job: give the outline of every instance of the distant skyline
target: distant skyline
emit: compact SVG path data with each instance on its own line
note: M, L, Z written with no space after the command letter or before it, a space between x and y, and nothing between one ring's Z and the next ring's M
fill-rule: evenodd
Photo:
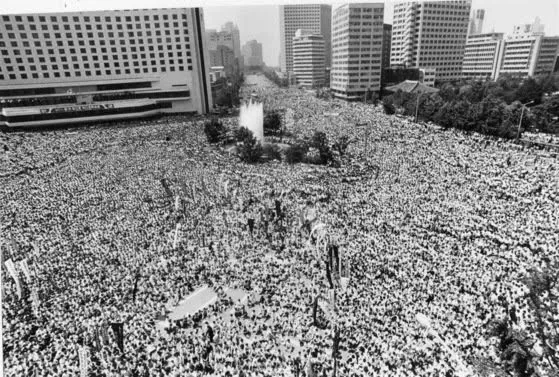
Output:
M15 1L1 1L0 6L0 14L101 10L203 6L206 29L220 29L223 24L228 21L235 23L239 27L241 44L253 39L263 44L263 61L270 66L277 66L279 62L280 41L279 28L279 4L300 3L320 3L338 6L341 2L315 1L311 0L303 1L242 0L231 6L231 2L226 0L212 0L208 1L194 0L45 0L41 1L33 0L19 0ZM538 15L545 26L545 35L559 35L559 0L532 0L528 2L524 0L472 0L472 8L481 8L486 10L483 28L483 32L502 32L506 34L511 33L514 25L532 22ZM384 23L392 23L394 0L380 1L385 3L385 12Z

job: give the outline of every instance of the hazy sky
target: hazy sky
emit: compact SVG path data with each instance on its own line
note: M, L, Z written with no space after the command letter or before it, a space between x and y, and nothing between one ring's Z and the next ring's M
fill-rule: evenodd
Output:
M338 2L334 3L326 1L306 0L302 1L284 0L245 0L235 1L236 6L231 6L232 0L78 0L0 0L0 14L91 10L183 7L202 6L204 9L206 29L220 29L221 25L228 21L236 23L240 30L241 44L254 38L263 44L263 57L266 64L273 66L278 65L280 39L279 34L279 10L277 4L298 3L327 3L336 6ZM508 33L512 31L513 25L532 22L536 16L540 16L541 21L545 26L546 35L559 35L559 0L472 0L472 8L482 8L486 10L485 15L484 32L494 31ZM394 0L385 0L385 23L392 23L392 17ZM350 2L363 2L363 0L358 0Z

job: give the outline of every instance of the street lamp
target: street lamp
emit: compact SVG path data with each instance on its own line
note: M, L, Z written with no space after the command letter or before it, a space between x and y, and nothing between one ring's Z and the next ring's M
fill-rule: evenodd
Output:
M517 142L519 139L520 133L520 129L523 117L524 110L526 105L532 104L535 101L530 101L530 102L523 104L522 103L522 108L520 120L518 126L516 138Z
M472 376L473 372L463 362L459 355L451 349L449 345L442 339L436 330L432 327L432 323L429 317L421 313L416 313L416 319L422 327L426 328L431 335L435 338L450 356L454 357L455 360L458 366L457 370L458 376L463 377Z

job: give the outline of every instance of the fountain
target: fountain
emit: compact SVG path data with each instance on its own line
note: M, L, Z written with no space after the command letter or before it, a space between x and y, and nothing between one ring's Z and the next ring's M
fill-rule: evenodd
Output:
M263 111L263 103L252 102L252 100L245 104L242 104L240 108L239 123L239 127L244 127L248 129L252 132L254 136L260 143L264 143L263 122L264 118Z

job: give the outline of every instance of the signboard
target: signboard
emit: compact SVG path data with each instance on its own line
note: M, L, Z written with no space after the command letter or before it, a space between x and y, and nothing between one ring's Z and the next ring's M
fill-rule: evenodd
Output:
M112 109L115 107L114 104L91 104L87 105L80 105L74 106L60 107L46 108L40 109L41 114L53 113L74 112L94 110L105 109Z

